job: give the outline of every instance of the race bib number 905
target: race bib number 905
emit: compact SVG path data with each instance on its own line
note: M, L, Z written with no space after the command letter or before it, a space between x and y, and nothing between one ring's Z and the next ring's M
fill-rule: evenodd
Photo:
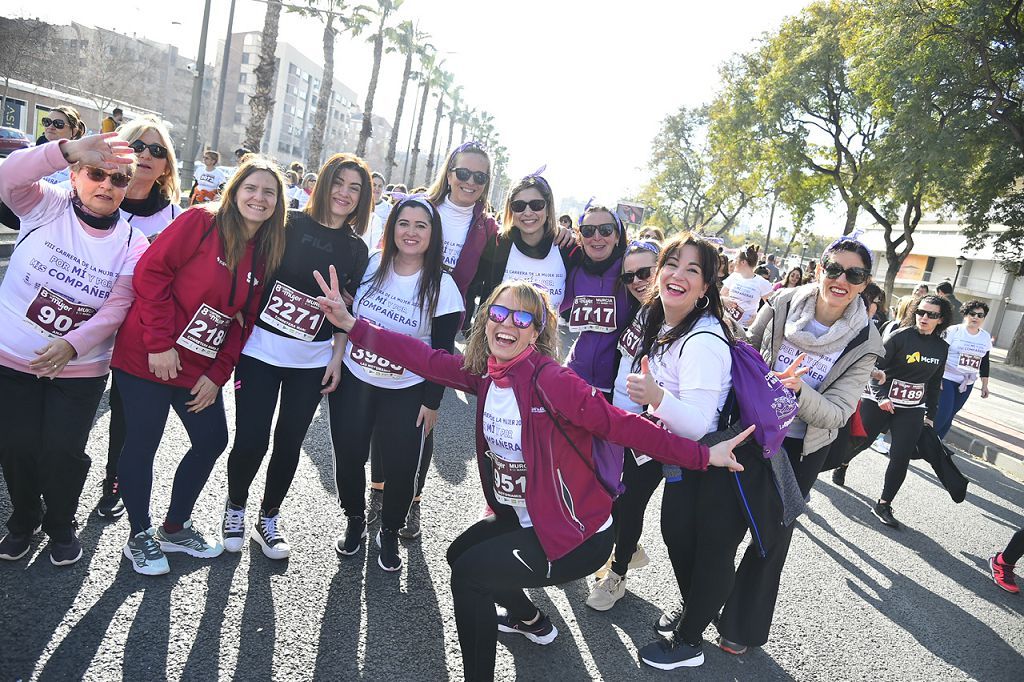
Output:
M88 320L97 312L94 308L73 303L60 295L42 287L30 304L25 314L26 319L34 326L44 333L52 337L62 337Z
M925 385L922 383L914 383L897 380L893 380L889 392L889 398L894 405L909 407L918 406L923 400L925 392Z
M260 315L260 319L265 323L295 338L305 341L313 341L323 324L323 315L315 299L296 289L278 281L274 285L267 303Z
M177 344L198 354L211 358L215 358L225 340L232 318L204 303L195 314L177 340Z
M373 353L358 345L352 344L350 354L350 358L369 375L381 378L392 379L396 379L402 376L404 372L404 368L377 354Z
M614 296L575 296L569 318L569 329L573 332L593 331L603 333L613 332L617 329L616 318L616 304Z

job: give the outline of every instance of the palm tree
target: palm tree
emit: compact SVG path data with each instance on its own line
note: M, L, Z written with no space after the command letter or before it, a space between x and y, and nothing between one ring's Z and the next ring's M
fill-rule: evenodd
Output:
M410 188L415 187L416 169L420 152L419 147L425 114L433 73L436 67L440 66L437 53L432 47L421 50L421 67L423 90L420 108L412 150L410 151L411 157L411 164L409 173L404 183Z
M244 146L251 151L258 151L265 132L266 119L274 103L272 95L277 69L277 65L275 57L280 17L282 6L282 0L267 0L267 6L264 25L261 36L261 47L259 64L255 70L256 78L255 92L250 98L250 116L246 129Z
M438 157L436 163L440 164L440 154L444 151L449 151L453 148L452 144L455 124L460 118L462 114L461 105L461 94L464 87L460 85L451 90L450 95L452 102L452 107L449 116L449 124L448 137L446 147L438 152Z
M438 89L437 93L438 101L437 105L431 146L426 165L426 176L428 180L433 176L433 172L435 165L435 157L437 142L441 119L443 115L445 97L449 92L453 85L454 75L449 72L439 69L436 74L435 79L435 84Z
M466 142L468 136L476 124L478 113L475 108L467 108L461 112L460 118L459 122L461 126L461 132L460 145Z
M425 41L430 36L426 33L420 31L411 21L407 20L400 23L397 27L385 29L387 37L391 45L385 50L389 53L397 52L406 56L400 93L387 154L385 162L385 175L389 178L396 165L395 160L399 131L405 104L408 86L413 77L412 72L413 58L424 45L429 46Z
M377 31L372 37L374 59L365 104L363 109L362 126L357 147L356 154L361 157L365 155L368 141L372 134L372 109L379 76L379 72L383 54L385 34L385 24L389 16L400 8L405 0L377 0L378 7L374 10L378 17Z

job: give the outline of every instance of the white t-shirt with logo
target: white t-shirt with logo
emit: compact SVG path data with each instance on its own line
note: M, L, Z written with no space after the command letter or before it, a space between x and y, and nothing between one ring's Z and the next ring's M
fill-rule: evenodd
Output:
M804 383L812 389L817 390L833 367L845 348L840 348L832 353L825 355L809 352L800 366L810 369L802 378ZM787 370L796 358L803 352L798 349L788 340L784 338L772 369L777 372L783 372ZM787 437L801 439L806 436L807 423L799 418L795 418L791 423L787 432ZM818 339L831 328L811 318L805 329Z
M564 263L557 245L552 243L548 255L543 259L532 258L522 253L513 242L502 281L522 280L530 282L544 289L548 294L554 309L558 310L562 302L565 291L566 273Z
M526 483L526 467L522 451L522 418L513 388L501 388L492 383L487 392L483 409L482 426L492 470L492 483L497 501L513 508L518 515L520 525L525 528L534 526L525 503Z
M753 320L759 308L759 301L772 290L772 283L757 274L748 279L739 274L734 272L723 281L723 288L729 289L728 297L738 303L743 315L735 321L746 328Z
M392 269L379 288L373 286L373 279L380 263L381 256L379 252L371 256L362 284L358 288L353 307L356 316L380 327L416 338L430 345L432 322L419 307L417 296L420 272L409 275L398 275ZM420 383L423 379L405 368L348 341L343 362L356 378L377 387L393 389L404 388ZM435 314L435 318L464 310L463 299L452 277L443 272Z
M450 270L456 266L470 228L473 217L474 206L464 207L458 206L451 202L447 196L437 209L442 224L444 247L443 259L445 267Z
M369 223L365 232L361 237L370 252L381 248L379 245L383 236L384 228L384 223L380 217L375 213L371 213Z
M992 349L992 339L990 333L983 329L972 335L967 329L967 324L959 324L949 327L946 331L944 337L949 346L943 378L960 384L971 385L976 381L980 373L982 358Z
M195 178L197 185L197 189L207 191L218 191L226 181L226 175L220 168L216 167L212 170L206 170L205 165L196 173Z

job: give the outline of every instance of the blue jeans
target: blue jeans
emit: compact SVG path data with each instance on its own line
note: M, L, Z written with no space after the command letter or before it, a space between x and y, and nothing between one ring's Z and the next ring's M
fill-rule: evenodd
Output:
M934 430L940 439L944 439L951 427L953 419L966 402L972 391L973 384L969 385L964 393L960 393L960 384L943 378L942 385L934 426Z

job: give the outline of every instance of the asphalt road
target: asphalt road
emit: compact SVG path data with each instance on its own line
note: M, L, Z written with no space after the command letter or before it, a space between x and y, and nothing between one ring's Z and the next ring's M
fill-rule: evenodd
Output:
M330 443L325 411L319 412L306 440L298 474L283 509L293 554L289 561L266 560L255 543L210 561L172 554L170 575L147 578L134 573L120 551L129 531L126 517L110 524L90 513L99 497L109 418L104 400L88 450L94 462L80 507L85 558L70 568L51 566L45 538L39 537L28 559L0 564L0 680L270 680L460 680L461 665L444 554L449 542L480 515L483 499L473 464L472 399L447 391L423 510L424 538L405 544L406 564L399 574L386 574L376 565L376 549L339 561L332 542L345 526L334 496ZM554 643L542 648L514 635L499 635L497 678L529 680L644 679L779 680L784 679L1019 680L1024 666L1024 598L1003 593L988 578L987 559L1023 524L1024 486L977 460L958 461L972 482L966 502L955 506L930 473L915 463L894 508L906 529L887 530L871 515L867 504L879 493L886 457L870 451L856 461L844 490L822 478L812 495L811 512L799 521L769 644L742 657L729 656L712 647L713 629L707 631L706 662L703 668L665 673L638 665L635 651L653 638L652 622L678 595L658 529L660 490L650 502L644 542L653 563L628 577L629 594L608 613L596 613L583 605L589 588L583 581L531 593L561 631ZM156 464L153 509L155 520L165 512L175 465L186 447L185 432L172 416ZM212 530L218 524L226 488L226 457L222 457L197 504L195 524ZM11 509L5 485L0 487L0 518ZM262 471L249 499L259 504ZM229 420L233 420L233 400L228 390Z

